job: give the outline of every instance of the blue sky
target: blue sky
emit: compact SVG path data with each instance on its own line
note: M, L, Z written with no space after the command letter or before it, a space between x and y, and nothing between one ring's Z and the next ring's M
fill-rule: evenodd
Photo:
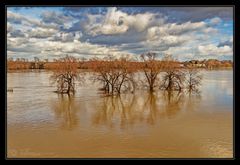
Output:
M194 59L208 59L233 60L233 9L230 7L7 7L7 51L8 57L33 59L35 57L42 59L50 59L62 57L66 55L70 55L81 58L91 58L95 57L102 58L109 55L117 57L127 56L134 59L138 59L141 54L151 51L160 55L171 54L176 58L182 61Z

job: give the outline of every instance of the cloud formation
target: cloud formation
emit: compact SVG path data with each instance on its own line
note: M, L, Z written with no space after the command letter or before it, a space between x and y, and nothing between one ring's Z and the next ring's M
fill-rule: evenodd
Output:
M89 33L93 35L97 35L102 34L107 35L122 34L126 32L131 29L134 29L134 31L141 32L151 25L158 24L158 25L163 24L164 20L165 19L157 19L155 14L147 12L147 13L136 14L134 15L130 15L119 10L115 7L108 9L106 14L104 15L88 15L88 24L84 26L85 30Z
M206 45L202 46L203 45L198 46L198 49L199 55L206 56L206 55L208 56L210 55L215 56L213 55L220 56L224 55L227 56L232 56L232 53L233 51L231 47L227 45L221 46L217 46L213 44L208 44L210 45Z
M67 54L79 57L95 57L93 56L103 57L107 55L113 55L117 57L128 54L135 57L148 51L153 51L159 54L169 53L181 60L186 60L192 58L221 58L232 59L233 51L232 44L233 46L233 26L232 8L228 7L152 7L90 7L83 8L79 7L69 8L51 8L37 7L27 8L17 7L18 9L7 7L7 45L8 55L14 57L20 56L27 58L32 58L37 55L40 58L55 58L63 56Z

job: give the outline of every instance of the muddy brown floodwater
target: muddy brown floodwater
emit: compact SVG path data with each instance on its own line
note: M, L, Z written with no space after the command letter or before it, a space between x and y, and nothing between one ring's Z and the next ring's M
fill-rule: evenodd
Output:
M218 70L216 71L202 71L203 75L203 80L200 94L189 94L185 93L179 94L174 92L170 93L160 91L150 94L145 90L139 90L135 93L125 94L113 97L102 97L97 90L99 87L88 82L78 87L74 97L62 96L54 93L55 87L49 84L49 77L51 72L47 71L21 72L15 72L7 73L7 88L12 88L14 92L7 92L7 157L12 158L110 158L127 158L131 157L140 158L152 157L159 158L233 158L233 70Z

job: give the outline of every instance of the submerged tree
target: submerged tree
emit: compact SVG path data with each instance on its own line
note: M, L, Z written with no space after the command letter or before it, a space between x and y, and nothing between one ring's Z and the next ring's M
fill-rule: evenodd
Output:
M187 69L186 72L186 87L189 92L196 91L194 92L199 92L198 88L201 84L202 76L200 73L199 69L198 69L191 67Z
M91 59L91 66L92 64L91 68L93 69L93 74L92 78L93 82L99 82L104 86L99 90L102 90L106 92L107 93L111 92L110 91L110 79L108 73L109 75L109 66L108 68L109 63L106 61L101 60L97 59Z
M164 73L162 83L160 87L162 89L170 91L172 90L176 90L181 91L183 87L184 83L185 76L184 72L180 69L178 64L179 64L176 60L175 61L171 55L165 55L163 59L164 67Z
M129 90L134 91L136 86L135 80L134 77L134 73L136 70L136 68L130 62L127 58L122 58L116 61L117 69L117 78L115 86L116 90L117 93L120 94L122 90Z
M53 75L49 78L51 79L53 83L57 84L57 92L60 93L68 93L66 94L74 93L75 91L75 80L80 77L79 76L77 68L78 68L78 64L75 58L71 56L67 56L63 58L61 58L58 60L57 61L57 65L55 69L53 71Z
M142 61L143 59L143 64L142 69L145 76L145 79L144 84L147 84L147 88L148 87L150 92L153 92L155 87L157 86L157 82L159 78L158 76L162 68L162 64L161 62L156 60L157 55L154 53L149 52L145 54L142 54L141 57Z
M134 88L135 87L133 75L135 68L131 66L127 58L115 59L111 56L109 57L103 61L103 60L94 59L92 65L93 63L93 70L95 73L93 77L93 82L97 81L102 83L103 85L102 90L104 90L107 94L111 94L112 95L116 93L119 94L124 90L129 90L130 86Z

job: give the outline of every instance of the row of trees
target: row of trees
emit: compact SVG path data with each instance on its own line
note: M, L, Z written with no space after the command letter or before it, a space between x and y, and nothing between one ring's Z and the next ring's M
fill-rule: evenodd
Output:
M212 69L216 68L214 69L221 68L229 68L233 67L233 62L230 60L224 60L220 61L216 59L210 59L206 60L206 59L204 60L195 60L187 61L183 62L183 65L187 67L192 67L205 68Z
M37 56L36 58L35 56L33 61L29 61L28 59L24 58L16 58L15 60L12 58L8 58L7 63L7 68L10 70L27 69L44 69L44 66L47 62L48 64L48 59L40 60Z
M101 90L109 95L120 94L121 92L128 91L134 92L136 88L140 88L145 87L151 92L157 89L172 91L174 90L181 91L186 88L189 91L198 91L198 88L201 83L202 77L197 69L191 68L183 69L179 67L179 63L169 55L165 55L161 60L157 60L157 54L149 52L151 53L142 54L141 57L142 63L132 63L129 59L125 58L115 59L111 57L104 60L100 60L96 59L92 60L91 64L92 64L91 68L93 73L91 78L93 82L98 82L102 84ZM78 68L79 63L76 58L70 56L66 56L66 57L59 59L53 73L51 77L52 82L57 84L57 91L60 93L74 93L75 89L75 80L83 81L84 76L80 76L81 72Z
M47 59L40 59L36 57L35 56L33 60L29 60L25 58L18 58L14 60L13 58L8 58L7 63L7 68L10 70L32 69L56 69L57 64L59 60L60 59L52 59L54 60L50 61ZM210 59L206 60L194 60L178 63L181 64L181 67L186 68L192 67L193 68L205 68L209 69L228 68L232 68L233 66L233 62L229 60L225 60L221 61L214 59ZM84 58L76 58L76 62L78 63L78 68L81 69L93 69L95 65L91 65L96 61L96 58L88 59L88 60ZM139 63L137 62L131 61L132 64ZM106 60L110 58L108 57L103 59Z
M174 90L178 91L182 91L185 87L188 91L198 91L198 87L200 86L202 77L199 72L196 68L190 67L186 69L183 69L179 67L179 63L170 55L165 55L161 61L157 61L156 58L156 54L154 53L148 53L141 56L144 62L144 65L142 69L144 73L145 77L144 85L145 84L147 85L150 92L153 92L155 88L159 87L161 89L170 91ZM163 73L162 77L160 77L160 73Z

